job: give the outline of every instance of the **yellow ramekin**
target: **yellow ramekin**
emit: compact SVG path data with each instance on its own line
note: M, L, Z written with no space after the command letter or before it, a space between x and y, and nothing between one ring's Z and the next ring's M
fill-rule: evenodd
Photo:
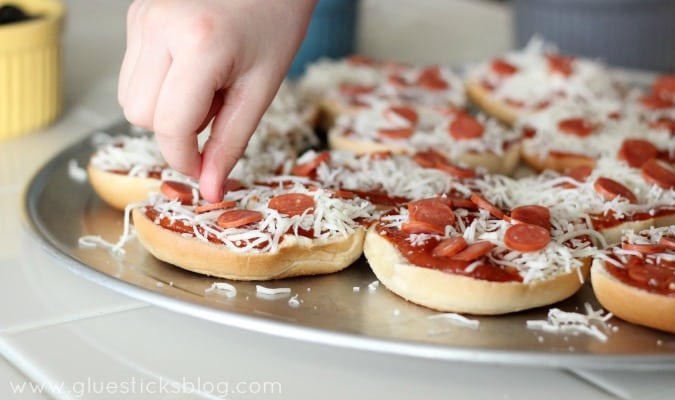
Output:
M64 7L59 0L12 0L11 3L20 7L29 15L39 17L26 21L0 25L0 139L14 137L44 127L50 123L60 114L62 105L61 61L60 50L61 35Z

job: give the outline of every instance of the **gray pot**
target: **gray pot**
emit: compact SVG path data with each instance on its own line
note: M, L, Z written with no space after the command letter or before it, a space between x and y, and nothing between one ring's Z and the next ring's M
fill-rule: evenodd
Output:
M516 42L520 48L534 35L538 34L548 41L556 43L562 51L566 53L601 59L610 64L624 67L664 71L675 71L675 0L513 0Z

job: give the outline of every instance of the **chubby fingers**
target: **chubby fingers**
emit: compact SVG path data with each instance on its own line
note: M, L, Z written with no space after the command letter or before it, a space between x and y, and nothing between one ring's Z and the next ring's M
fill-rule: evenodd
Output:
M250 138L278 88L278 83L261 73L251 72L234 83L226 92L223 107L216 115L211 130L211 134L203 150L202 157L202 168L200 178L200 192L207 201L213 202L222 200L223 194L223 184L227 176L243 153Z

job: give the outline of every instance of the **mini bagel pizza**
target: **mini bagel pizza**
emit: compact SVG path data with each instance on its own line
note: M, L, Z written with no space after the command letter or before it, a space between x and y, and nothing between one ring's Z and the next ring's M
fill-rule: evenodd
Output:
M163 181L161 187L161 192L151 195L144 206L133 209L133 221L139 241L156 258L184 269L202 274L236 280L267 280L294 276L323 274L338 271L350 265L361 255L366 222L372 217L373 207L369 202L358 198L346 199L338 197L331 191L308 187L288 176L270 180L269 186L259 185L247 187L238 186L226 193L222 201L216 204L208 204L201 200L195 185L185 181Z
M601 234L606 242L611 244L620 241L621 230L630 229L638 231L654 226L666 226L675 224L675 173L669 164L655 158L648 160L639 168L631 167L624 162L614 158L602 158L597 163L596 168L580 167L561 174L549 170L541 174L516 180L501 176L486 176L474 183L485 195L500 204L515 205L531 203L549 207L559 207L565 209L570 218L587 220L588 228Z
M463 82L459 76L449 69L438 65L418 67L392 62L379 62L360 56L352 57L334 61L322 60L309 66L307 72L299 83L300 91L318 100L322 111L323 126L329 129L340 116L353 114L375 102L384 102L429 108L441 107L460 108L466 105L466 97Z
M524 116L516 123L526 133L522 143L522 158L530 166L538 171L550 169L562 172L577 167L583 166L593 168L598 159L605 157L635 158L642 159L654 157L665 159L675 159L675 143L669 131L655 127L641 119L637 113L621 102L612 100L596 100L591 102L579 101L562 101L551 107Z
M329 132L329 144L332 149L352 151L359 154L371 152L391 151L395 153L410 154L431 150L441 154L452 163L471 168L481 168L491 173L509 174L516 168L519 159L520 145L520 134L504 127L495 120L480 115L474 116L465 111L454 109L433 110L416 108L385 103L375 103L372 107L363 110L351 116L342 117Z
M637 233L628 230L623 234L621 242L607 249L605 254L594 259L591 276L594 293L602 305L616 316L633 323L657 329L675 333L675 225L665 227L648 229Z
M89 180L96 194L108 204L113 207L122 210L129 204L139 202L145 199L150 192L157 190L161 182L162 174L168 167L161 154L157 143L153 137L145 135L141 136L111 135L102 133L92 137L96 150L90 159L87 168Z
M627 101L630 105L634 106L640 116L651 128L665 130L675 136L675 75L662 75L653 80L650 90L646 92L636 89L631 92Z
M465 202L455 207L455 202L444 197L419 200L385 214L368 230L364 245L364 253L375 275L389 290L410 301L440 311L490 315L504 314L555 303L573 295L582 285L590 267L590 258L596 250L587 234L583 221L576 222L561 218L559 212L535 205L525 205L509 211L500 209L478 194L473 194L470 199L473 206L466 208Z
M309 151L299 157L296 166L290 171L293 175L310 179L325 188L338 191L344 196L357 196L367 199L380 208L402 205L410 201L443 194L453 197L468 197L471 192L471 180L478 175L472 170L459 168L449 163L439 154L427 153L410 156L385 152L361 154L346 151L333 150L321 152ZM462 181L462 185L454 184Z
M488 61L469 68L467 72L466 87L469 99L490 115L508 124L513 124L525 115L548 107L562 99L585 99L589 101L600 98L618 98L622 96L620 85L604 65L591 60L563 55L557 52L555 48L535 37L525 48Z

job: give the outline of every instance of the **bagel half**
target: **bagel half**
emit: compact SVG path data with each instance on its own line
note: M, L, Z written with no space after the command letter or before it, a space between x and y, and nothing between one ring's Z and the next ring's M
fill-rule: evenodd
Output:
M669 332L675 333L675 297L652 293L624 283L610 274L605 268L604 261L596 260L591 270L591 279L593 290L600 304L616 316L629 322Z
M90 162L87 168L89 180L96 194L109 205L120 210L124 210L127 205L145 200L150 192L157 191L161 183L160 179L139 177L107 171L94 167Z
M490 92L478 82L474 81L467 81L465 85L468 97L474 104L487 114L497 119L510 126L515 125L516 121L520 118L523 112L517 108L509 105L501 101L496 100L492 97Z
M358 228L351 234L345 237L338 237L331 241L320 242L307 238L287 235L280 244L277 253L238 253L230 251L224 246L209 242L202 241L194 237L186 236L156 224L140 209L136 207L133 211L133 219L139 240L148 251L156 258L184 269L201 274L235 280L260 281L298 276L326 274L342 270L359 258L362 253L365 228Z
M367 232L364 244L364 253L375 275L389 290L409 301L439 311L465 313L483 315L494 315L510 313L551 304L569 297L576 293L583 284L577 271L559 275L552 279L525 284L516 282L492 282L416 266L409 263L392 243L378 234L374 226ZM581 270L582 275L586 281L591 260L585 260Z

